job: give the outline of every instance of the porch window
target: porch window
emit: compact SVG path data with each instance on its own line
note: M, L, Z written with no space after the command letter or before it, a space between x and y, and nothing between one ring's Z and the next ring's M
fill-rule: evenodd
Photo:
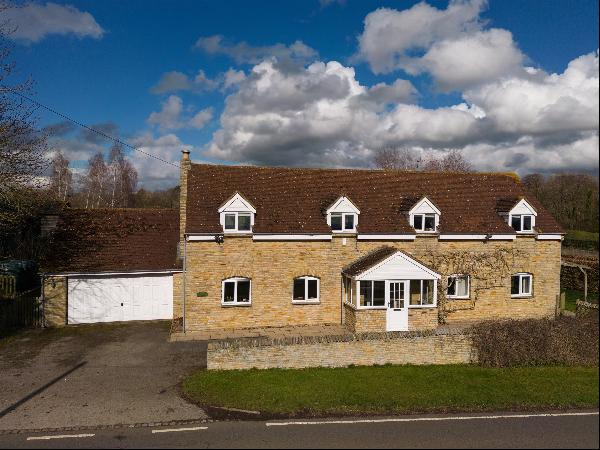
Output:
M344 276L343 280L344 284L344 296L345 302L350 304L355 305L355 302L352 293L353 292L352 285L352 279Z
M228 279L222 281L222 304L227 306L244 305L251 305L251 280L247 278L237 277Z
M469 298L470 294L470 277L467 275L452 275L448 277L447 286L446 296L449 298L453 298L457 299L464 298Z
M410 280L410 306L427 306L434 305L434 280Z
M360 297L360 307L385 307L385 281L360 281L359 293Z
M532 274L526 273L516 273L511 278L511 297L515 298L530 297L532 296L533 278Z
M293 303L313 303L319 302L319 279L315 277L306 276L304 277L299 277L294 279L293 284Z

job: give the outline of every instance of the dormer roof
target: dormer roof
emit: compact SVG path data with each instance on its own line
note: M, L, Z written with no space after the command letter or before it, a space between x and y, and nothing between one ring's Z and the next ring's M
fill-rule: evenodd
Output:
M233 193L243 193L243 198L254 207L258 218L253 227L253 233L301 233L330 234L331 230L323 215L323 211L343 195L360 211L360 233L414 234L414 229L410 226L407 213L424 196L441 211L439 229L441 233L515 233L497 211L498 203L503 199L515 199L513 206L524 197L537 213L535 229L543 233L561 233L562 229L536 199L528 194L522 184L512 176L503 174L407 172L395 171L339 169L311 169L191 164L188 182L186 233L220 233L222 229L217 211Z

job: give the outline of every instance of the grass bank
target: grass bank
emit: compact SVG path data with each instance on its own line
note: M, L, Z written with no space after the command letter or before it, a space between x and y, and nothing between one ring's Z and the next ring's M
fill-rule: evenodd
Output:
M559 367L486 368L475 366L451 365L445 366L388 366L283 370L205 371L195 373L184 381L183 392L191 400L202 405L260 411L266 415L278 417L365 414L389 414L428 412L552 409L594 407L598 406L598 368Z
M571 289L564 289L565 295L565 309L569 311L576 312L576 304L577 300L584 300L584 293L585 292ZM588 302L594 303L598 303L599 295L598 293L588 292Z

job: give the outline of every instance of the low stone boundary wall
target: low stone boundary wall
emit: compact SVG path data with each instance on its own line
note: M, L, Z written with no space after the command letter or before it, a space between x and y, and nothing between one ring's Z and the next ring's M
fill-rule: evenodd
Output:
M464 364L476 362L477 358L470 335L462 330L434 331L394 333L374 333L337 336L300 337L281 339L242 339L209 343L207 357L207 370L225 370L248 369L329 367L343 367L351 365L375 365L392 364L396 365L409 364L413 365L436 364Z

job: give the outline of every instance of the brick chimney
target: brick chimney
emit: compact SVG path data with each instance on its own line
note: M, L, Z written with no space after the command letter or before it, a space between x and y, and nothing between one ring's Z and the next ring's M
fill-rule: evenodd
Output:
M182 258L183 254L183 249L184 235L186 227L187 198L188 182L188 178L191 167L190 155L190 151L184 149L182 152L182 157L180 165L180 200L179 204L180 218L180 235L179 244L180 242L179 254Z

